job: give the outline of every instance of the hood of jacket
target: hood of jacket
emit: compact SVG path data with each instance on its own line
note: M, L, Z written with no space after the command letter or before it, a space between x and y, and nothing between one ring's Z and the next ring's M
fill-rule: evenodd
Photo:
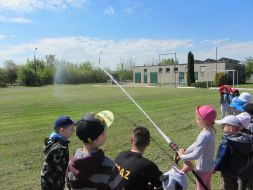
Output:
M81 150L83 149L79 149L75 152L74 156L71 159L69 163L68 169L67 173L71 172L71 173L76 180L84 182L98 170L105 157L103 151L99 149L95 151L89 153L85 153ZM73 179L69 178L70 181Z

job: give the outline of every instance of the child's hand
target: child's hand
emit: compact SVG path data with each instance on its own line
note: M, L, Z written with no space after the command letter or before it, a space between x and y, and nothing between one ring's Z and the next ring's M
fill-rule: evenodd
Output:
M178 163L180 159L179 155L177 154L175 154L173 160L174 158L175 163Z
M178 150L178 154L180 158L183 154L184 155L185 150L182 148Z

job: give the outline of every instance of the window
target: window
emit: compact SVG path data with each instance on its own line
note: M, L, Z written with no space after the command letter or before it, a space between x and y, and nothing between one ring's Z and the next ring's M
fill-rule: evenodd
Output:
M159 72L162 72L164 70L161 68L159 68Z
M178 67L174 67L174 72L178 72Z
M166 68L166 72L170 72L170 68Z
M144 72L147 72L147 69L144 69Z

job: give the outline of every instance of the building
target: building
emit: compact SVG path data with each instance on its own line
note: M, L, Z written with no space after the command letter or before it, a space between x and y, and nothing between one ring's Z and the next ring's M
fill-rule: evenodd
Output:
M183 85L187 84L187 64L174 64L172 65L162 65L142 66L138 66L134 67L133 72L133 81L136 83L159 84L170 84ZM216 60L211 59L207 59L203 61L199 60L195 60L194 67L195 78L196 82L214 81L216 72L216 65L217 65L217 72L223 72L227 73L230 82L235 84L239 83L240 84L245 82L245 66L239 63L240 61L232 59L226 58L222 58L218 60L216 64Z

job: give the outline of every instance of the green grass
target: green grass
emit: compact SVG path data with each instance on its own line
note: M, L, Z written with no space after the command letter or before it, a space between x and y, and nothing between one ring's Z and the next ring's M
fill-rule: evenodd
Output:
M115 121L108 131L108 141L103 147L106 154L112 159L121 151L129 148L129 138L134 123L148 127L151 131L152 139L151 145L146 151L145 156L157 163L163 172L168 170L173 163L171 160L173 154L166 143L150 123L143 115L126 97L116 86L106 85L99 86L89 85L63 85L61 86L51 86L27 88L23 87L4 88L0 89L0 179L0 189L8 190L11 189L39 189L39 176L43 157L42 150L44 138L49 136L54 120L60 115L68 115L77 120L86 112L97 112L106 109L111 110L115 115ZM219 102L218 94L215 90L199 89L150 88L132 87L125 88L141 106L169 137L173 140L181 147L186 147L194 142L200 130L195 124L194 117L195 106L203 104L210 104L216 107L219 113L218 101ZM82 143L74 136L70 145L70 152L73 153L76 148L82 146ZM216 174L213 178L213 186L215 190L218 186L219 174ZM219 129L217 129L216 143L220 142L221 133ZM191 187L190 189L194 189L191 180L188 181Z
M239 84L238 87L239 88L253 88L253 83L247 83L243 84Z

